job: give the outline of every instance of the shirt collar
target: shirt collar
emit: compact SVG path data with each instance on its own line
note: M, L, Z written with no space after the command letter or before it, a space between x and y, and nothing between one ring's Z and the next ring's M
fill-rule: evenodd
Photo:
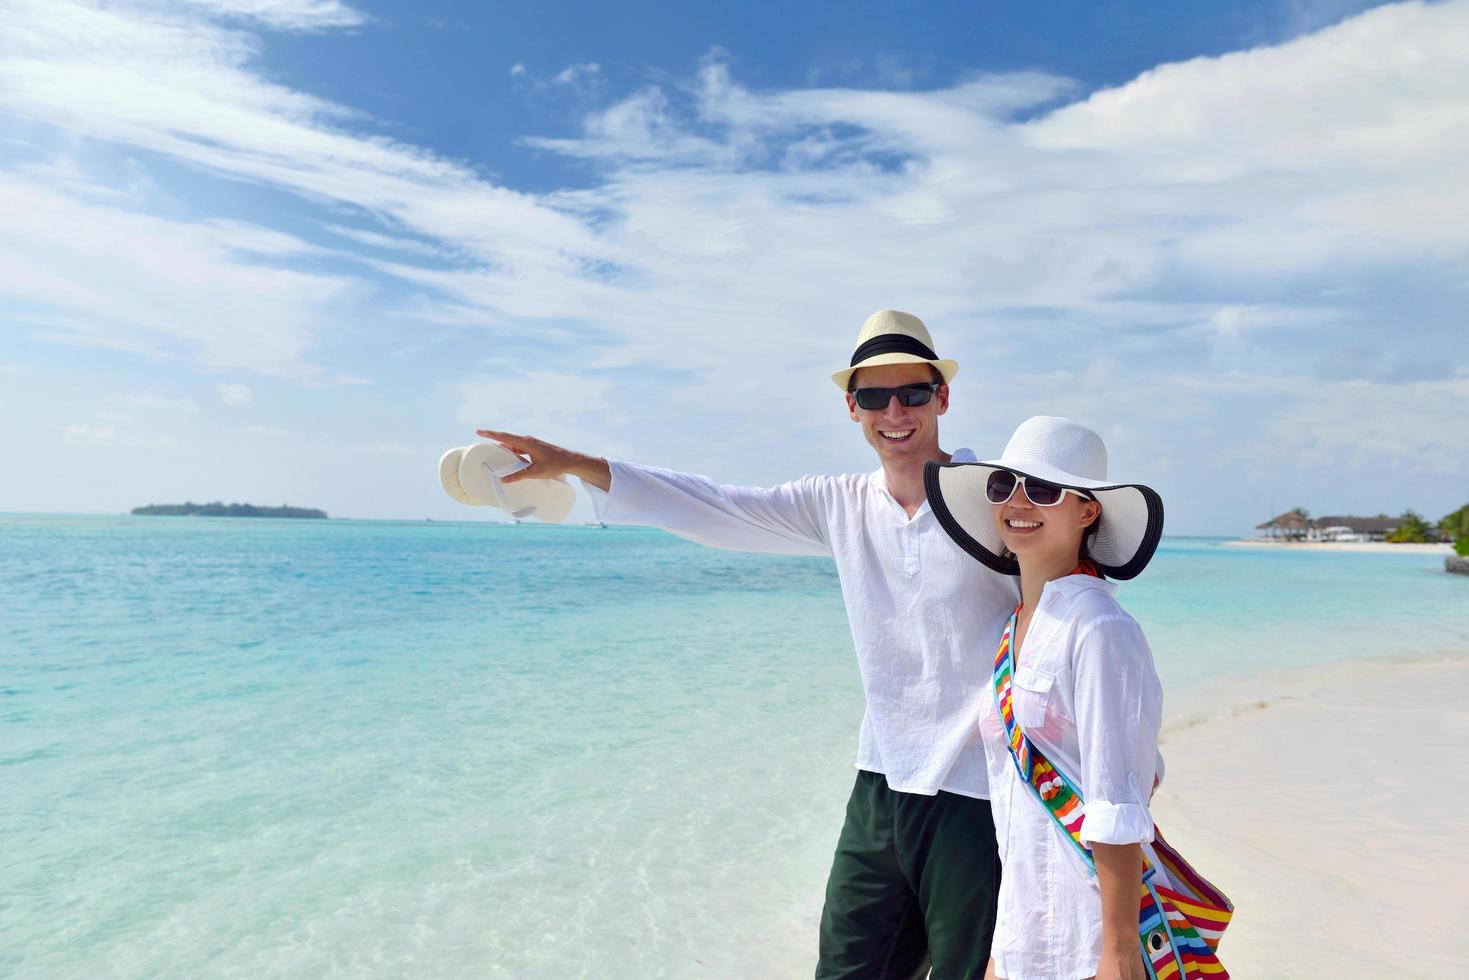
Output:
M1043 593L1052 592L1068 595L1077 595L1090 590L1101 591L1110 596L1115 595L1118 587L1117 583L1086 574L1072 574L1047 582L1043 588Z
M951 462L958 463L969 463L978 461L974 452L968 448L960 448L951 453ZM870 474L870 478L885 491L887 490L883 468L879 467Z
M883 469L880 467L871 473L869 478L873 485L879 489L906 522L915 521L927 514L932 513L929 503L926 499L910 519L888 490ZM958 448L951 455L951 462L960 463L977 462L977 456L970 448Z

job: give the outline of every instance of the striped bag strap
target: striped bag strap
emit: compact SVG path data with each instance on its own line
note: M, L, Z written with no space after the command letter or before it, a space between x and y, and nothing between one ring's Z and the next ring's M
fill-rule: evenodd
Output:
M1094 857L1082 842L1080 836L1083 820L1083 800L1079 791L1064 774L1051 765L1042 752L1035 746L1015 719L1013 707L1013 642L1020 606L1007 622L996 656L993 674L993 686L998 716L1004 727L1012 759L1022 780L1029 784L1050 814L1064 830L1068 838L1091 870L1095 873Z

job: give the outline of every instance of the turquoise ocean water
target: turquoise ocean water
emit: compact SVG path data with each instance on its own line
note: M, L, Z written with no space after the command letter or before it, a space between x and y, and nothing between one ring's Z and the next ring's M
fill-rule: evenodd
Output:
M849 785L862 698L834 573L826 560L743 555L704 549L652 530L521 525L0 515L0 977L478 977L809 976L824 877ZM1344 660L1469 650L1469 581L1445 575L1437 556L1261 551L1177 538L1120 598L1147 629L1166 686L1173 691L1226 675Z

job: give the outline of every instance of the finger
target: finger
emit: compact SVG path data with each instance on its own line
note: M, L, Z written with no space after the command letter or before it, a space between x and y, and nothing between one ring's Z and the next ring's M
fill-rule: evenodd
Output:
M515 452L526 453L530 451L530 440L526 437L495 430L479 429L475 433L483 438L490 439Z
M524 479L536 479L542 477L542 468L534 463L530 466L501 478L502 482L506 484L517 482Z

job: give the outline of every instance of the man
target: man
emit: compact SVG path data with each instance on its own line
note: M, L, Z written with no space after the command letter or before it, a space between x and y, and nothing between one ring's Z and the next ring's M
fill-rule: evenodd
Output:
M910 314L882 309L864 323L850 365L832 376L882 467L872 474L808 477L773 488L722 486L702 477L584 455L531 438L486 429L477 432L529 457L533 464L507 480L574 475L586 483L606 521L658 526L700 543L739 550L831 555L836 562L866 696L866 711L859 735L857 776L832 865L821 922L818 978L919 977L931 966L936 978L982 978L988 959L1000 871L989 805L984 750L977 740L977 721L989 698L990 657L1019 596L1015 582L964 555L937 523L924 497L924 463L975 458L965 449L951 456L940 448L937 420L946 412L957 363L938 357L924 323Z

